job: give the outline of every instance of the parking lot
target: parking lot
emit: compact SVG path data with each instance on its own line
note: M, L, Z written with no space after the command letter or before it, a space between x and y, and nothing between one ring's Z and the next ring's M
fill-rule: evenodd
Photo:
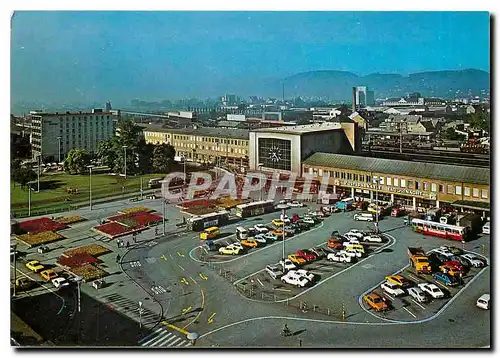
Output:
M425 319L433 316L437 313L457 295L461 293L475 277L483 271L487 267L487 263L484 267L469 267L461 279L461 282L455 286L446 285L429 274L417 274L414 268L407 266L392 275L399 275L408 281L410 287L418 287L419 284L427 283L436 285L445 296L441 298L434 298L429 294L425 292L426 301L422 302L413 297L408 294L408 289L403 289L404 294L396 296L387 292L381 288L381 284L386 281L385 279L376 286L361 295L359 301L362 307L373 315L386 320L401 321L413 321ZM374 293L381 297L387 304L387 310L377 311L370 307L363 298L367 293ZM486 263L486 258L482 257ZM481 255L473 253L477 256Z

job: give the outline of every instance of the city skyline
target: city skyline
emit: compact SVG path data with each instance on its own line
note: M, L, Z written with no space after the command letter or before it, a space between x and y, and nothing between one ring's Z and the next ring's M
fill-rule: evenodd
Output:
M157 99L189 97L211 97L222 88L227 88L224 92L240 92L240 88L258 88L298 73L319 70L349 71L361 76L373 73L398 73L406 75L413 72L441 70L460 70L471 68L489 71L489 14L485 12L386 12L114 12L100 12L16 12L12 17L11 72L11 89L12 101L86 102L107 99L117 102L127 102L134 98Z

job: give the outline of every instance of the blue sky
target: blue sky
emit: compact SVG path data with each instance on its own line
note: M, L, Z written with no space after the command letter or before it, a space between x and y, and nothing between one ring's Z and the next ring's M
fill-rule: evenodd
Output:
M374 72L404 74L429 70L476 68L489 71L489 14L485 12L395 12L389 13L367 12L16 12L12 19L11 68L11 92L13 101L84 101L113 99L126 101L134 98L153 99L177 98L189 95L203 97L214 96L203 89L214 87L221 88L226 84L233 89L239 83L257 86L269 79L278 79L300 72L324 69L350 71L362 76Z

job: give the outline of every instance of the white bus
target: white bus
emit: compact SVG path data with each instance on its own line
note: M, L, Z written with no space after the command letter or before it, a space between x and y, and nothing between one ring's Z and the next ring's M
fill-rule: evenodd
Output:
M236 211L235 215L241 218L251 217L252 216L260 215L271 212L275 211L274 204L274 200L267 200L263 201L259 201L251 203L236 205Z

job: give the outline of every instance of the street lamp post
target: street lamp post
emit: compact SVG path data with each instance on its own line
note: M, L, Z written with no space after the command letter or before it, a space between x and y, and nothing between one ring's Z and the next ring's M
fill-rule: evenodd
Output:
M78 309L79 314L81 311L81 297L80 288L80 284L83 278L82 276L78 276L74 278L77 283L78 301L77 305Z
M262 196L263 198L263 192L262 194L263 188L262 184L260 190L260 201L264 200L263 199ZM258 163L259 172L262 173L262 166L265 164L261 163Z
M288 205L284 204L280 204L276 206L276 208L282 210L282 217L283 225L282 229L283 233L282 240L282 258L283 266L282 264L283 270L283 274L285 274L285 230L284 219L286 215L286 210L288 207Z
M166 229L166 200L164 199L162 200L163 204L163 220L162 218L163 226L163 235L165 235Z
M61 141L62 137L60 136L57 137L58 143L58 164L61 163L61 152L60 148L61 146Z
M142 327L142 319L143 307L142 309L143 304L140 300L138 303L139 305L139 309L138 307L139 312L139 316L140 320L139 325L141 329Z
M376 204L375 208L376 206L375 216L376 214L375 227L376 233L380 232L379 231L378 225L379 221L379 214L380 206L378 201L378 197L379 185L381 181L381 178L377 177L376 182L376 200L375 198Z
M183 165L184 181L184 188L186 185L186 158L184 153L182 157L183 159Z
M13 297L16 297L16 289L17 271L16 258L17 244L15 244L11 247L13 247L13 252L14 270L14 278L13 293Z
M127 157L126 152L127 146L125 145L123 145L124 151L124 176L126 180L127 172L127 162L126 164Z
M39 154L37 157L38 164L37 173L37 191L39 194L40 190L40 167L41 157Z
M28 183L28 217L32 216L31 215L31 189L32 191L31 187L31 183Z
M91 211L92 209L92 179L91 181L92 175L92 168L95 166L91 165L90 165L86 167L88 167L90 171L89 172L89 190L90 194L89 199L89 207Z

